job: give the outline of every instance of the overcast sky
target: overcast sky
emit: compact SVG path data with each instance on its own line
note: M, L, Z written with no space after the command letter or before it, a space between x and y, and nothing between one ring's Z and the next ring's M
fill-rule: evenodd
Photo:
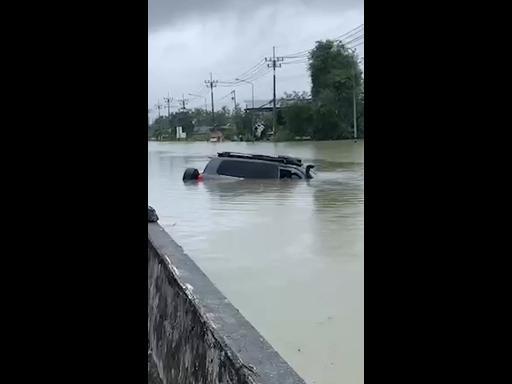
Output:
M204 98L195 98L188 93L203 95L207 98L208 108L211 108L209 90L204 83L212 71L214 79L221 81L232 81L257 64L266 56L272 56L272 46L276 45L276 55L281 56L311 49L316 41L339 36L364 23L363 0L153 0L148 0L149 15L148 44L148 108L152 109L152 119L157 115L155 104L169 93L175 100L181 98L183 93L190 100L187 107L204 107ZM300 91L310 91L310 83L306 65L301 59L287 59L288 62L299 61L298 63L285 65L277 69L277 98L285 92ZM237 101L243 108L251 99L251 87L248 83L233 87L214 87L215 110L225 105L232 107L233 102L230 96L223 97L235 88ZM266 73L265 65L260 65L257 72L243 75L250 80L254 79L255 100L272 100L272 76L270 72ZM363 42L356 47L360 57L364 57L364 41L359 40L356 44Z

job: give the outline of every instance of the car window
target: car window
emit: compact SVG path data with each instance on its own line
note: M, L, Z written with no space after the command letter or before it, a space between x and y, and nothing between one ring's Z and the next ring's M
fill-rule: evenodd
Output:
M223 160L216 171L220 175L230 176L244 178L277 178L278 172L278 167L274 164L261 162L229 160Z
M297 173L289 169L281 168L280 171L280 179L301 179L302 177Z
M210 161L207 165L204 170L204 173L209 174L214 174L218 165L220 161L220 159L215 158L211 160Z

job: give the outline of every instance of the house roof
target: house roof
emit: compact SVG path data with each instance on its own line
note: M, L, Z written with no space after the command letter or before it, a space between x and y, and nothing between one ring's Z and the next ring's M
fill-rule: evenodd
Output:
M212 127L210 126L197 126L192 130L196 133L207 133L211 131L212 129Z

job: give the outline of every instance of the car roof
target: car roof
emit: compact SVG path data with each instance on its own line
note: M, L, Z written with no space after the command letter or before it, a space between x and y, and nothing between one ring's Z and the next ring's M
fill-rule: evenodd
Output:
M219 152L217 157L222 158L240 159L247 160L255 160L285 164L289 165L302 166L302 160L298 158L287 156L273 156L257 154L252 154L233 152Z

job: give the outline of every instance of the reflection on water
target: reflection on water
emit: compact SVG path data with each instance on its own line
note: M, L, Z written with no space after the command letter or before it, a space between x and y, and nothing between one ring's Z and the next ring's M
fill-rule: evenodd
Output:
M309 384L363 383L363 176L363 142L348 142L267 143L148 143L148 183L149 203L156 208L163 226L207 274L218 287ZM181 179L184 168L193 167L203 170L209 158L219 151L233 151L296 156L316 165L317 176L312 181L213 181L201 183L184 184Z

